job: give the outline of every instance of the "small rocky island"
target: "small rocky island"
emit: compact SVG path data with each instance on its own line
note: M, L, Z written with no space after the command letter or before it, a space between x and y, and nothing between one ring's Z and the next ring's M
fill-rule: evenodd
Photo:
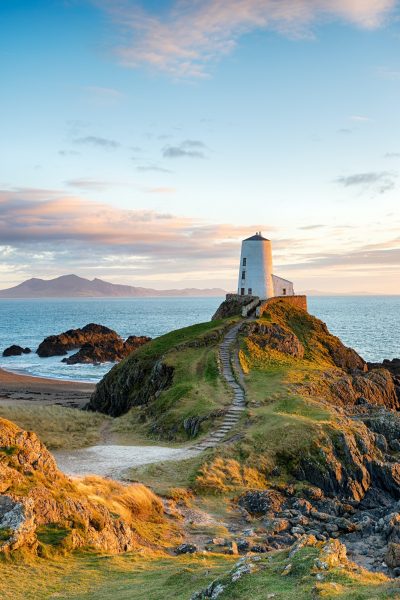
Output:
M74 354L61 360L67 364L88 363L97 364L105 362L118 362L144 344L149 342L151 338L144 336L130 336L125 340L113 330L105 326L94 323L90 323L81 328L68 330L62 333L46 337L37 348L36 353L42 358L67 355L72 350L78 350ZM3 352L3 356L15 356L32 351L13 344Z

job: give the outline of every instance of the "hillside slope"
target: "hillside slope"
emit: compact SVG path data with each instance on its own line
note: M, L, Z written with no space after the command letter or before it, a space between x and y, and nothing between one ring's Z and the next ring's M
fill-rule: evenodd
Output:
M146 548L158 549L168 544L175 535L165 520L162 503L149 489L139 484L125 486L93 476L82 480L71 480L58 470L54 459L34 433L25 431L9 421L0 418L0 552L14 551L20 548L29 549L43 555L53 550L65 551L83 547L112 552L121 552Z

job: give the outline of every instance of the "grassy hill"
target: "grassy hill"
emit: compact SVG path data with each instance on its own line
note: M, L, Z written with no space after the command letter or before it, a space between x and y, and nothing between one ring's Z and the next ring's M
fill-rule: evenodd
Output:
M366 566L382 564L386 552L400 557L399 534L395 518L400 491L398 450L394 440L400 431L395 411L399 403L390 373L379 369L368 372L362 359L330 333L321 321L285 303L276 303L258 320L244 320L232 350L233 364L246 393L246 410L220 445L186 460L149 465L131 470L130 479L141 488L134 488L126 498L122 486L97 480L71 484L60 478L57 490L17 468L16 455L3 443L2 462L18 472L6 493L27 497L40 485L45 498L59 503L57 532L45 518L37 533L42 556L20 558L3 555L0 567L5 576L0 583L0 595L5 598L23 598L143 598L156 599L171 595L177 598L209 598L218 586L220 600L253 598L304 599L321 597L351 599L400 598L400 590L387 574L370 572L346 559L343 541L353 553L361 544L365 555L371 547L378 552ZM100 423L105 418L109 429L136 438L184 443L200 439L215 429L232 401L232 391L221 375L219 347L224 335L241 317L232 317L175 331L151 341L114 367L98 386L90 405ZM72 555L64 542L75 530L64 504L67 490L75 508L80 493L90 514L95 503L102 505L103 522L88 520L85 541L98 540L103 526L112 540L113 518L128 523L136 551L113 556L79 547ZM200 552L191 556L174 556L167 548L180 538L198 544ZM160 501L154 493L163 495L167 516L161 514ZM237 559L236 548L250 558ZM395 557L389 565L395 569Z

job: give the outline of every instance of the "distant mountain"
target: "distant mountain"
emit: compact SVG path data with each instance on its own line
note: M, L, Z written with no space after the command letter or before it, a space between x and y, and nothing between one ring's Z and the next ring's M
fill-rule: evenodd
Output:
M180 289L158 290L148 288L125 285L113 284L96 278L91 280L71 274L62 276L49 280L45 280L36 278L32 278L14 287L2 290L0 290L0 298L47 298L88 297L161 297L165 296L176 297L215 296L224 296L226 292L220 288L202 289L190 288Z

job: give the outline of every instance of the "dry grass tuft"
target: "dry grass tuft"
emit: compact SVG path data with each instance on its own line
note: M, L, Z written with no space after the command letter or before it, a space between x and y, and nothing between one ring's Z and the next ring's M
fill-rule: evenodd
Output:
M217 457L210 463L206 463L200 468L199 473L196 479L196 487L203 491L215 493L222 493L242 488L253 488L258 489L266 486L267 483L265 478L257 469L240 464L238 461L231 459L224 459L221 457Z

